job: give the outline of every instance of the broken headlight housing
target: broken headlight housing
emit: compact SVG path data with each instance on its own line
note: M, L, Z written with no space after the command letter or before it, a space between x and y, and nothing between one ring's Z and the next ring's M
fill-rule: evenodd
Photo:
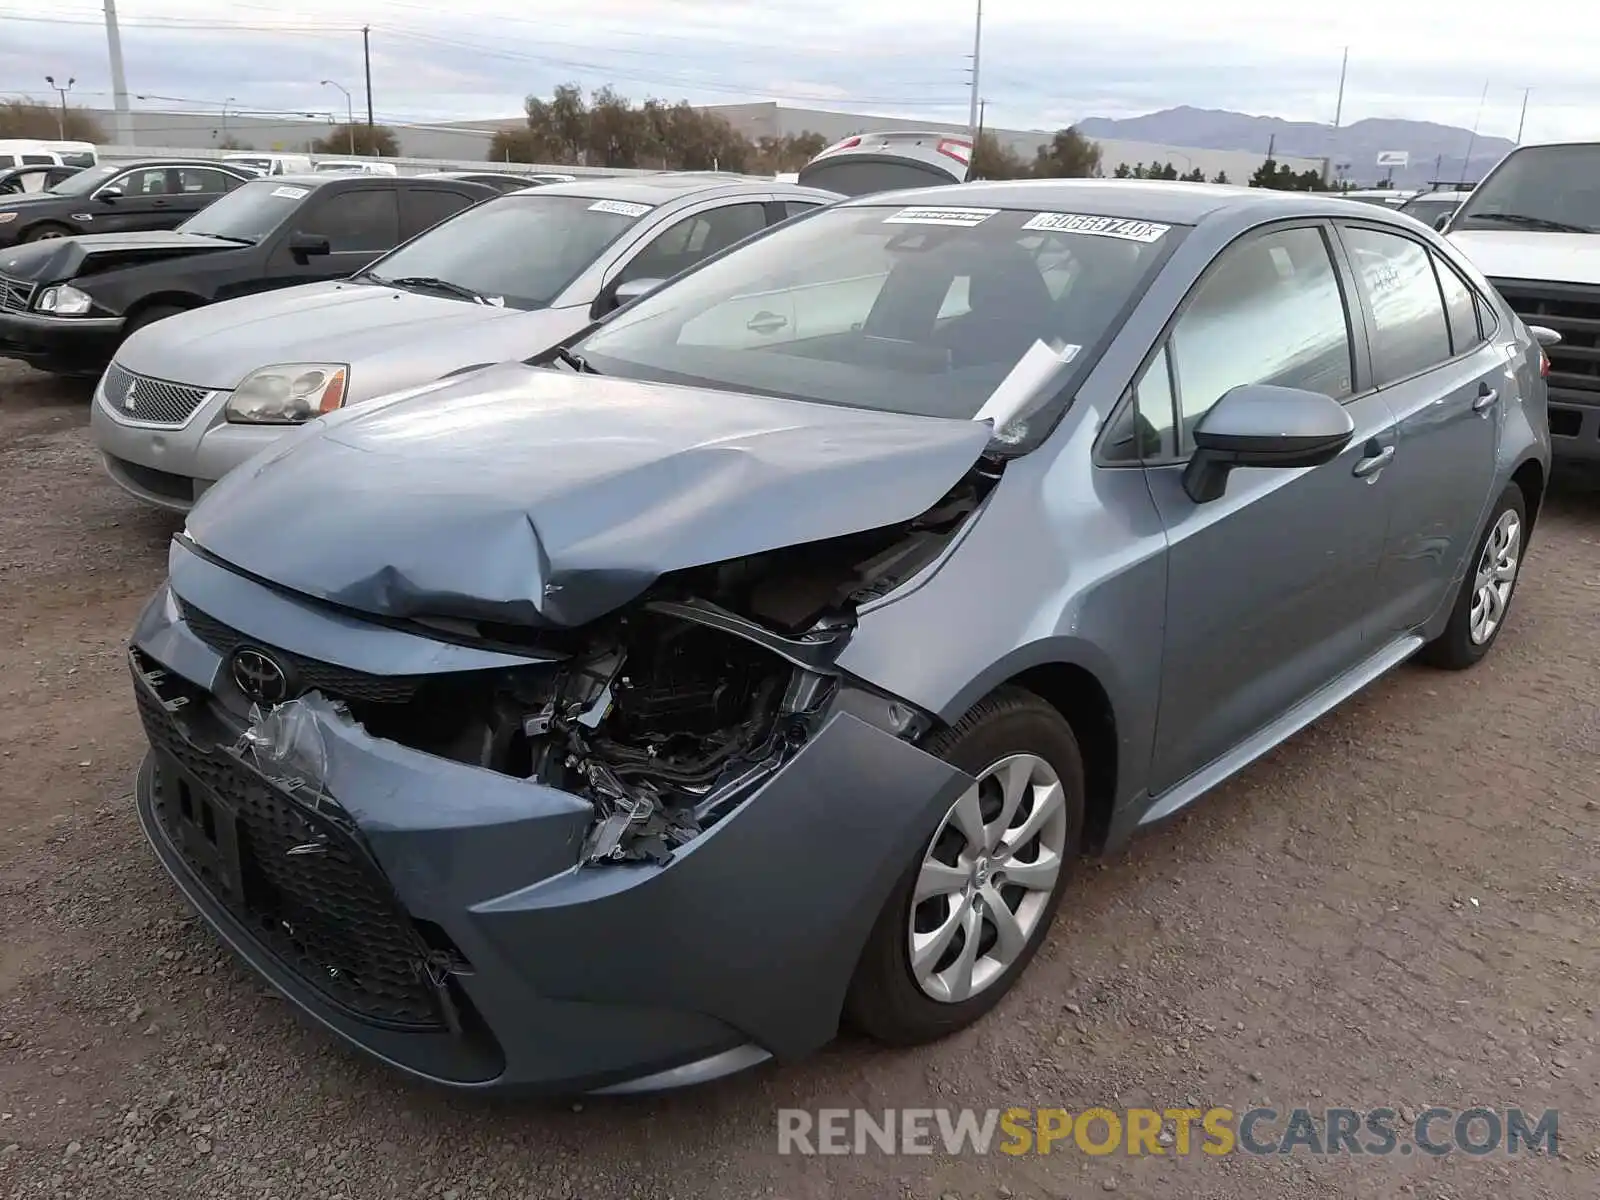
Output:
M228 422L279 425L300 424L338 409L347 395L348 366L344 364L312 363L290 363L261 368L250 375L233 391L225 410Z

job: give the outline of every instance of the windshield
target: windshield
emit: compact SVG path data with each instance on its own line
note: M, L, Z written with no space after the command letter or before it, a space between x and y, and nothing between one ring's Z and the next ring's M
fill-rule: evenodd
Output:
M82 170L48 189L52 193L62 195L86 195L93 191L124 171L125 167L110 165L103 165Z
M1003 442L1025 448L1043 439L1059 410L1045 412L1045 401L1066 394L1182 230L1141 220L1044 212L964 208L934 209L876 205L828 209L760 238L636 302L571 348L599 372L856 407L961 419L994 416Z
M647 205L580 197L533 193L499 197L462 212L373 264L369 274L387 280L422 278L443 280L510 307L528 309L547 306L613 242L650 209Z
M1600 144L1529 147L1512 151L1470 194L1451 223L1451 232L1468 229L1520 229L1550 232L1600 232Z
M246 182L215 201L177 227L182 232L257 244L280 226L287 217L299 208L312 189L266 180Z
M1456 198L1447 199L1420 197L1401 206L1400 211L1426 224L1432 225L1438 218L1454 211L1459 202Z

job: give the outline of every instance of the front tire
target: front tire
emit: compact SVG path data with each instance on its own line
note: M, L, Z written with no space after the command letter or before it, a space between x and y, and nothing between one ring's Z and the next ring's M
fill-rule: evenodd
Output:
M1510 609L1527 539L1526 501L1519 486L1511 483L1497 500L1475 550L1444 633L1424 647L1419 657L1429 665L1448 670L1463 670L1484 659L1499 637Z
M72 230L64 226L46 223L36 226L28 231L21 241L28 243L65 238L72 235Z
M1081 847L1085 802L1083 760L1070 724L1051 706L1030 692L1007 685L979 704L956 725L931 739L924 748L978 779L918 845L870 933L845 1003L846 1021L877 1041L911 1046L941 1038L977 1022L1009 991L1044 941Z

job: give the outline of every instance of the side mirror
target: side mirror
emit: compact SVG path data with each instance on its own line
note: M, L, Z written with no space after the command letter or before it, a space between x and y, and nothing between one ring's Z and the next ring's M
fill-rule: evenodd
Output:
M1559 344L1562 340L1562 335L1557 331L1548 327L1536 325L1531 325L1528 330L1537 343L1544 349L1549 349Z
M1322 394L1301 389L1262 385L1246 385L1228 390L1202 418L1193 433L1196 449L1183 475L1184 490L1196 504L1218 499L1225 490L1228 474L1236 467L1297 468L1320 466L1339 456L1354 436L1354 424L1348 412L1338 402Z
M1437 217L1433 223L1433 228L1437 231L1442 232L1446 229L1452 213L1445 213Z
M309 257L327 255L331 253L331 245L326 237L303 232L297 232L290 235L287 245L291 253L298 262L304 263Z
M105 203L114 203L124 195L123 190L119 187L105 187L95 194L95 200Z
M636 278L622 283L614 291L616 307L622 307L651 293L665 284L666 280L655 278Z

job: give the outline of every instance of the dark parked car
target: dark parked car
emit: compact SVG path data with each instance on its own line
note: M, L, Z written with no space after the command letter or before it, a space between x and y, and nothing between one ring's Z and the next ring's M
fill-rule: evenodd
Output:
M447 179L479 183L492 187L503 193L544 185L549 182L548 178L493 172L467 171L448 171L419 175L414 178L440 180Z
M77 174L85 168L70 165L30 164L0 171L0 197L36 194L47 190Z
M211 303L298 284L348 277L400 243L468 207L500 193L480 183L400 177L328 174L252 179L175 230L57 239L15 249L0 259L0 356L20 359L40 369L71 374L100 373L126 337L157 320Z
M214 162L174 160L146 160L128 163L104 164L75 172L43 192L0 197L0 248L19 243L89 234L172 229L255 175Z
M325 416L227 475L195 505L132 640L133 689L152 748L135 785L140 820L160 860L218 933L312 1018L394 1067L465 1089L637 1090L685 1083L819 1048L844 1019L890 1043L927 1042L974 1023L1014 984L1044 940L1079 861L1173 815L1413 654L1452 670L1482 661L1503 631L1551 462L1541 330L1525 325L1456 249L1409 217L1311 194L1176 183L1038 180L960 185L850 200L786 222L711 258L532 362L501 363Z

